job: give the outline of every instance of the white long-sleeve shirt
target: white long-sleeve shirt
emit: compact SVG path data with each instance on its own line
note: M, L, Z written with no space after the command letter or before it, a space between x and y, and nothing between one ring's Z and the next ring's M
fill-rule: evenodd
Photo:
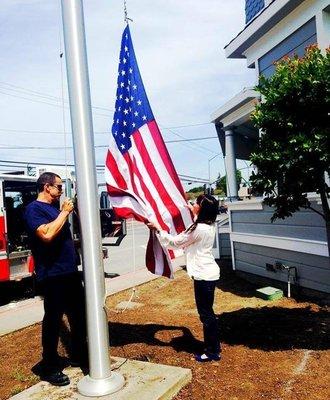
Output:
M219 267L215 261L212 251L213 245L215 238L215 224L210 225L202 223L198 223L195 230L189 233L182 232L181 234L175 236L170 234L165 231L160 231L158 236L161 242L164 246L172 249L176 249L180 248L185 250L187 271L189 276L197 280L205 280L209 281L218 280L220 275L220 271Z

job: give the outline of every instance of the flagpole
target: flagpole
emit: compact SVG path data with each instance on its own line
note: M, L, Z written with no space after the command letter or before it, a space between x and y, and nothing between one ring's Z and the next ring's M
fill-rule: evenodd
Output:
M105 296L104 270L102 253L100 219L97 197L98 192L96 174L91 106L86 48L82 0L61 0L64 35L71 122L73 135L74 153L77 181L78 204L81 226L81 232L85 285L89 361L90 373L78 382L78 391L84 396L101 396L109 394L121 389L124 383L124 379L121 374L111 371L109 353L109 337L106 314L104 306Z

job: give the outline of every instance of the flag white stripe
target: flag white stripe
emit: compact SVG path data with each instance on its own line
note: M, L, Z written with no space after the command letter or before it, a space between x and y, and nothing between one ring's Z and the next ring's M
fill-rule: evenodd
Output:
M147 124L144 124L139 130L145 146L148 150L149 155L158 174L162 182L166 182L166 188L167 192L171 194L171 198L178 208L185 224L186 228L191 224L191 216L186 204L186 200L182 196L180 192L175 184L166 167L163 162L162 158L159 156L159 152L151 133Z
M131 176L129 167L125 159L120 151L114 151L112 150L117 148L117 145L113 136L114 135L110 135L110 138L109 149L112 155L116 162L119 171L125 181L130 192L134 192L133 187L131 180ZM113 184L109 183L113 186L118 187L117 183ZM114 182L116 182L115 178L113 176Z
M148 219L151 220L155 219L155 213L153 209L148 201L142 188L141 183L139 177L135 174L133 174L133 178L136 189L140 198L143 199L147 214L148 214ZM132 156L131 152L129 151L130 156ZM134 156L135 158L135 153Z
M161 217L166 224L174 229L175 229L173 220L171 215L161 198L157 190L154 185L153 181L150 176L144 164L141 156L136 146L134 139L134 135L133 134L132 146L129 151L130 154L135 156L136 163L141 175L143 176L145 184L150 192L150 193L157 205Z
M164 270L164 266L163 251L162 247L160 245L158 238L154 237L153 244L153 249L155 260L155 274L158 275L162 275ZM168 264L171 265L171 264L172 263ZM172 275L172 270L171 273Z
M115 197L110 197L111 201L111 205L115 208L129 208L133 210L136 213L148 219L149 219L149 216L146 211L144 207L139 204L136 200L129 196L124 196L120 197L114 196Z
M139 179L137 175L133 173L131 176L129 167L126 160L120 151L111 152L111 153L115 159L119 170L122 174L128 188L126 191L132 194L133 193L138 196L144 201L145 213L149 217L147 218L152 220L156 218L154 211L149 203L146 198ZM118 187L118 186L114 178L109 170L112 179L108 181L107 173L106 176L106 181L114 187ZM128 152L132 160L137 153L139 154L137 149L131 148ZM116 146L115 140L111 134L111 138L110 141L110 145ZM131 178L133 174L134 186ZM135 184L135 190L133 189Z

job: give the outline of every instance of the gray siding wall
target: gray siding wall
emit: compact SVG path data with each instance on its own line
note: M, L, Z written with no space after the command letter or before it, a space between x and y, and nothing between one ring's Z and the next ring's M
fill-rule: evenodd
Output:
M299 286L324 292L330 293L330 271L329 258L325 257L285 250L278 249L262 246L234 242L234 249L236 270L242 271L277 280L287 283L287 276L286 272L271 272L266 270L266 262L274 265L277 260L286 265L296 267L298 279L297 283Z
M274 62L279 60L285 56L293 56L295 53L299 56L304 56L305 50L309 45L317 43L316 26L315 17L301 27L279 44L262 57L259 60L259 73L263 75L268 78L274 73L275 69Z
M326 230L323 218L315 212L310 210L302 210L295 213L290 217L283 220L279 218L271 224L271 219L273 212L272 208L266 206L263 210L243 211L232 211L231 217L232 223L232 232L241 232L255 234L259 234L282 237L288 237L319 241L326 241ZM313 202L311 206L321 211L321 206Z
M231 250L229 233L223 233L219 235L220 256L220 259L225 258L231 258Z

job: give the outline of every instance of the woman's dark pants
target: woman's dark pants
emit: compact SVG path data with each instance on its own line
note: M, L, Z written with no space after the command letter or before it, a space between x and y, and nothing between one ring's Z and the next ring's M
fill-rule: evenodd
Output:
M203 325L205 351L212 354L219 354L221 350L220 342L219 337L218 322L213 310L215 288L218 281L214 281L194 280L194 286L195 298L196 304L200 319Z

